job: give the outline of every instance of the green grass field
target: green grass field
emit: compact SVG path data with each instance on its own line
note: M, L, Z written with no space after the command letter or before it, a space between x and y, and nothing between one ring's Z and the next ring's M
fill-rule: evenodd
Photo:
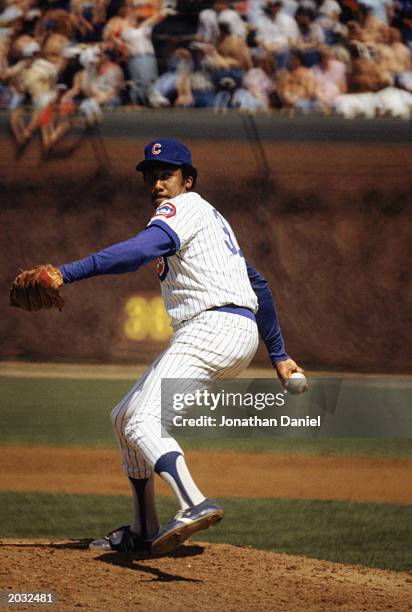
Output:
M196 535L195 539L235 544L346 563L358 564L400 571L412 570L412 552L408 544L412 519L412 507L394 504L350 503L313 500L286 500L222 498L220 502L225 510L225 520L217 527ZM1 518L0 538L71 538L78 539L99 537L114 528L130 521L131 501L123 496L76 495L0 492ZM159 514L162 521L169 519L176 509L173 499L162 496L159 500Z
M21 445L115 447L116 443L109 417L111 410L130 388L134 381L122 380L115 380L40 378L24 378L0 377L0 395L3 399L0 414L0 444ZM412 439L333 438L306 439L280 438L263 436L244 438L191 438L184 436L181 441L185 449L221 449L254 452L307 453L324 455L345 454L402 457L412 456Z
M412 506L387 503L353 503L329 501L225 498L221 500L226 512L225 520L218 527L198 536L212 542L224 542L348 563L354 563L396 570L412 570L410 543L410 525L412 521ZM118 380L0 377L0 392L2 399L0 415L0 445L24 445L112 447L116 444L109 417L111 409L129 389L133 381ZM31 538L95 538L121 524L128 524L131 512L131 501L125 496L71 495L44 493L0 492L0 537ZM411 457L412 441L408 439L292 439L269 437L194 439L185 437L182 442L185 449L223 449L243 452L310 453L320 455L365 455L385 457ZM162 520L167 519L174 511L173 499L164 497L158 501Z

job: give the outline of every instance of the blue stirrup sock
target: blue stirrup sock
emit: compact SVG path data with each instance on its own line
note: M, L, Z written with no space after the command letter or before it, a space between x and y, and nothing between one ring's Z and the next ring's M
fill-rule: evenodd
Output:
M165 454L159 458L154 467L155 472L161 476L170 486L178 499L181 509L191 507L200 503L205 499L205 497L195 483L186 465L185 460L182 454L176 451L172 451Z
M129 477L133 496L134 508L134 515L133 522L130 527L131 531L139 535L145 540L150 539L156 535L159 529L159 522L157 514L154 489L154 473L150 478L140 479Z

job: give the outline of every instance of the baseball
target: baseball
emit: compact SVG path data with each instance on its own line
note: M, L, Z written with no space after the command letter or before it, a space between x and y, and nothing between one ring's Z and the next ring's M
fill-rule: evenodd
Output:
M293 372L287 380L285 384L287 390L292 393L297 394L302 393L307 390L308 386L307 384L307 380L304 374L300 372Z

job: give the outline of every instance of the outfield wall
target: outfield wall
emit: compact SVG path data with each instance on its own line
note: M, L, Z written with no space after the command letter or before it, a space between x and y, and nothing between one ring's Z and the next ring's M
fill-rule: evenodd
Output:
M268 279L275 295L288 350L307 367L403 373L411 367L407 330L407 311L411 296L408 229L412 188L411 125L401 121L346 121L329 118L265 116L251 122L235 113L217 117L208 112L146 111L108 115L98 134L85 136L71 155L63 148L74 143L74 136L62 148L59 158L42 160L39 142L32 142L18 161L7 132L7 117L0 115L1 233L3 278L0 326L3 359L69 361L148 362L163 348L169 336L167 321L161 307L154 263L136 274L88 280L65 288L66 304L64 311L29 314L7 307L7 288L17 269L48 261L58 264L80 258L111 243L128 238L146 225L151 210L134 166L141 157L144 144L155 136L179 137L189 143L200 174L198 190L228 217L248 258ZM255 363L268 364L261 349Z

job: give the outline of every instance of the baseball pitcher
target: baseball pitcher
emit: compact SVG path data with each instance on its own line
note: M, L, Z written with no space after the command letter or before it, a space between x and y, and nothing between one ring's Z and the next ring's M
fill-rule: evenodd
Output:
M205 496L193 480L186 464L183 450L173 437L162 437L161 398L161 378L217 380L222 377L235 377L248 366L256 351L260 334L267 347L272 364L283 382L302 370L286 352L271 293L267 282L244 258L232 228L220 212L194 191L197 177L189 148L178 140L160 139L146 145L144 159L136 167L142 175L153 205L153 214L145 229L130 239L104 249L81 260L55 267L49 264L21 272L11 287L10 304L30 310L64 306L59 289L65 284L98 275L134 272L155 258L164 302L171 319L174 334L167 347L113 410L111 417L118 438L124 470L130 481L134 502L134 516L131 525L118 528L105 537L90 544L93 548L114 550L141 555L168 553L178 547L192 534L215 524L223 518L223 510L215 501ZM167 482L178 500L180 510L165 526L159 527L154 492L155 473Z

